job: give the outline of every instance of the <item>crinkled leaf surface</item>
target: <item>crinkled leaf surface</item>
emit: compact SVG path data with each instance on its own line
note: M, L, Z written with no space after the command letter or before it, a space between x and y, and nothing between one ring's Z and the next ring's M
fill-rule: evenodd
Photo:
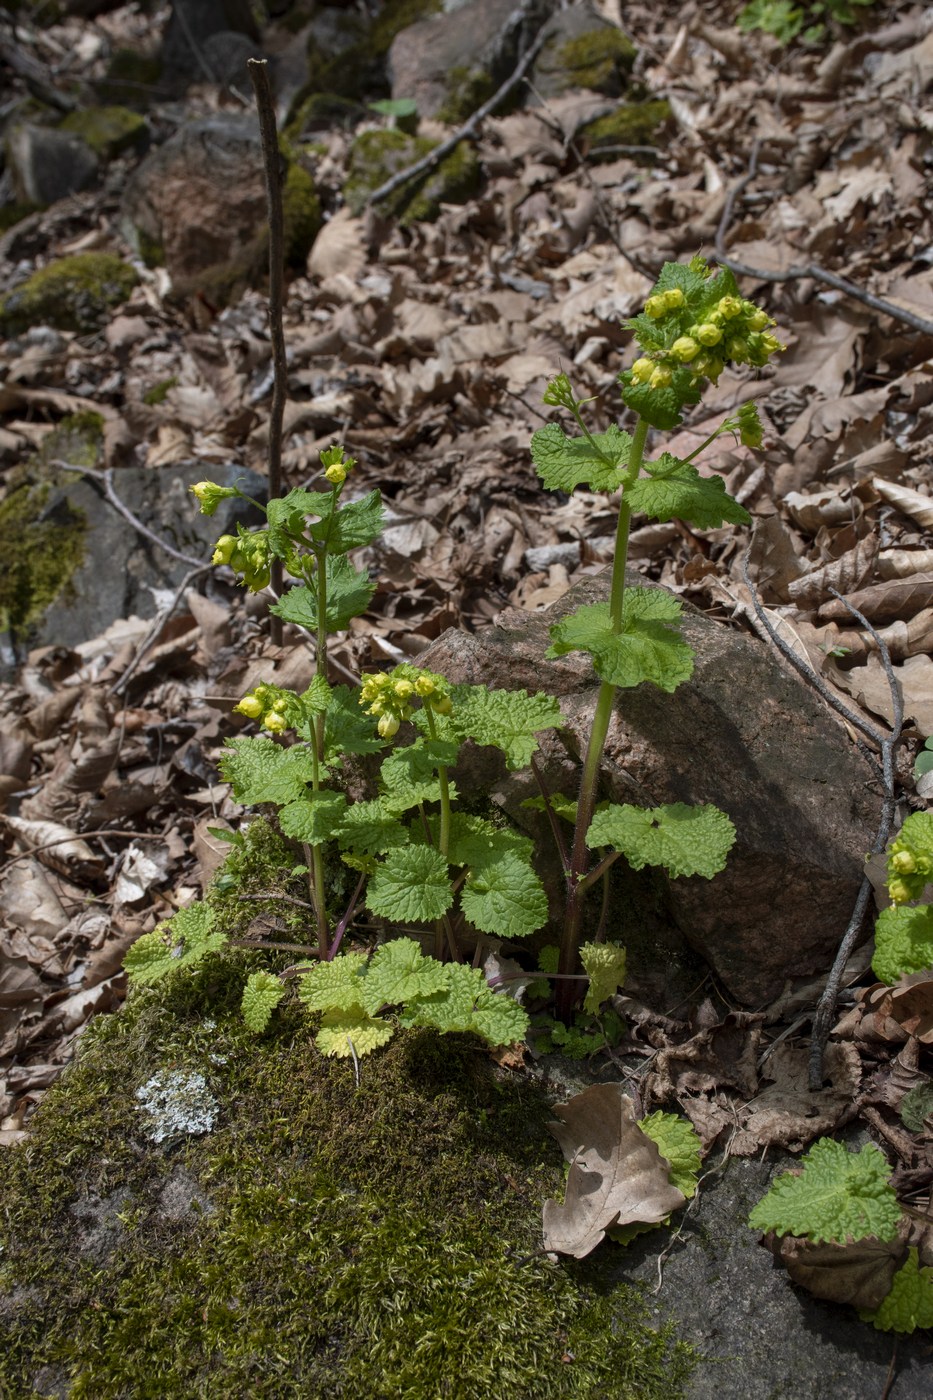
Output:
M297 841L314 845L322 844L332 838L344 815L347 807L346 799L342 793L329 790L321 790L317 792L308 792L306 796L283 807L279 815L279 822L283 832Z
M255 1033L260 1033L266 1029L272 1012L285 994L286 988L279 979L266 971L261 970L251 973L244 987L241 1003L241 1010L248 1028Z
M546 729L559 728L563 722L559 706L555 698L543 693L529 695L523 690L490 690L483 686L459 685L452 689L453 711L448 724L448 731L458 740L472 738L477 744L497 746L505 755L508 768L513 771L527 766L538 747L537 734Z
M329 554L335 555L343 554L352 549L370 544L377 538L383 528L384 516L379 490L374 490L365 498L342 505L326 517L310 526L309 535L318 543L325 545Z
M395 1031L391 1023L381 1018L369 1016L360 1006L343 1011L336 1010L326 1012L322 1018L319 1030L315 1038L315 1044L324 1056L339 1058L350 1058L354 1053L361 1058L387 1043Z
M603 804L596 811L587 836L587 844L592 848L608 846L621 852L636 871L647 864L665 867L673 878L695 875L711 878L725 867L728 854L735 840L735 828L729 818L717 808L709 804L695 806L678 803L647 809L629 805Z
M658 1223L685 1203L685 1194L670 1184L668 1167L655 1144L636 1123L633 1103L618 1084L593 1085L556 1109L560 1122L550 1125L570 1165L564 1203L546 1201L544 1208L544 1248L551 1251L583 1259L601 1242L609 1228L634 1222Z
M933 1269L920 1267L918 1250L911 1247L906 1261L893 1279L890 1292L878 1308L873 1312L863 1311L861 1315L863 1320L872 1322L876 1329L901 1333L910 1333L920 1328L933 1328Z
M390 850L384 862L379 864L368 886L366 903L371 912L396 922L431 921L440 917L451 905L453 897L446 859L431 846L410 846Z
M665 452L657 461L643 464L648 475L639 478L626 492L626 499L632 510L663 522L677 518L703 529L718 528L726 521L735 524L749 523L750 517L747 511L726 492L722 479L718 477L703 477L695 467Z
M585 943L579 949L584 970L591 979L584 1002L584 1010L591 1014L597 1014L602 1004L617 992L624 983L626 968L626 950L618 945L610 943Z
M375 591L375 584L366 572L356 570L344 554L326 560L326 593L325 618L328 631L333 632L345 630L352 619L366 611ZM289 588L278 602L271 605L269 611L290 622L316 632L319 620L319 604L318 589L315 582Z
M631 688L647 681L670 694L693 674L694 652L683 640L675 624L681 616L681 604L663 589L647 588L625 589L623 629L619 634L611 629L609 604L585 605L561 620L550 632L552 643L546 656L555 657L574 651L585 651L592 657L595 670L602 680L624 688Z
M529 862L534 842L510 827L499 827L484 818L467 813L455 812L452 816L450 833L449 858L454 865L481 867L497 859L505 852L511 852ZM435 818L431 825L436 840L438 822Z
M888 1180L889 1167L881 1151L872 1144L865 1145L859 1153L849 1153L844 1144L825 1138L818 1141L802 1160L803 1172L799 1175L785 1173L778 1177L767 1194L751 1213L749 1225L758 1230L801 1236L817 1241L833 1241L840 1243L873 1235L884 1241L894 1239L900 1217L900 1210L895 1193Z
M440 789L437 773L437 759L424 740L420 739L413 743L393 750L383 762L380 772L380 782L383 789L381 799L384 810L396 816L422 803L440 801ZM455 785L451 784L451 799L455 794Z
M285 557L290 547L288 535L299 536L305 530L308 517L312 516L327 519L333 511L335 498L333 492L313 492L296 487L281 498L274 498L268 503L267 512L270 543L278 557Z
M671 1183L681 1191L686 1199L690 1199L695 1195L701 1166L701 1141L696 1131L688 1120L678 1115L657 1111L640 1120L639 1126L656 1144L662 1156L669 1162Z
M462 964L445 964L445 985L443 989L423 997L412 998L403 1009L400 1019L405 1026L424 1025L433 1026L444 1032L475 1032L494 1046L514 1043L523 1039L528 1027L528 1016L513 998L492 990L487 984L481 971Z
M231 783L235 799L247 806L267 802L283 804L303 796L312 778L312 759L310 751L303 745L297 743L286 748L268 737L242 737L229 739L220 758L220 772Z
M593 435L593 442L582 436L568 438L557 423L550 423L532 436L531 453L543 485L548 489L571 493L578 485L585 483L588 489L595 492L615 490L621 485L632 442L631 436L612 424L607 432Z
M880 980L893 984L902 976L920 972L933 966L933 905L895 906L882 910L876 923L875 932L876 949L872 962L872 969Z
M327 962L317 962L298 978L298 993L301 1000L312 1010L347 1010L360 1006L363 994L362 987L366 972L366 957L357 953L344 953Z
M200 962L207 954L223 947L227 941L227 933L213 930L215 919L214 911L207 904L198 902L178 911L171 920L157 926L151 933L142 935L128 950L124 959L124 966L131 981L144 985L156 982L169 973L184 968L189 970Z
M387 812L381 798L369 801L354 803L346 807L335 835L341 848L360 854L379 855L394 847L409 844L409 833L396 817Z
M522 937L536 931L547 921L548 911L547 897L540 880L526 859L512 850L505 850L473 865L461 892L461 903L464 914L477 929L506 938Z
M393 940L379 946L373 955L362 987L362 1005L370 1015L384 1005L396 1005L416 996L429 995L444 988L447 980L445 966L436 960L424 956L418 943L408 937Z
M384 746L384 742L377 733L375 721L361 710L358 701L358 692L346 686L338 686L333 689L332 697L325 714L324 737L324 759L327 764L337 764L343 754L365 754L379 752Z

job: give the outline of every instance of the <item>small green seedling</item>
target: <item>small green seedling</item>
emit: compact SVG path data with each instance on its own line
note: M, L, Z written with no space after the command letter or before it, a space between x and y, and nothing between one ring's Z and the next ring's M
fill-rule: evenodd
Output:
M873 971L883 981L893 984L901 977L933 968L933 903L917 903L933 880L933 812L914 812L906 818L898 835L889 845L887 856L887 888L893 905L880 912L875 929L876 950L872 962Z

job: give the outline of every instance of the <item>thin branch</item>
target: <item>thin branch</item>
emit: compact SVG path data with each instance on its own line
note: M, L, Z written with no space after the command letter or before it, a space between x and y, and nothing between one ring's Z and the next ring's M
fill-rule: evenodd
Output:
M116 829L99 829L94 831L78 832L32 847L9 858L0 865L0 872L4 872L13 865L34 855L58 846L80 840L85 841L97 838L117 838L147 840L165 840L164 833L146 833Z
M172 557L196 569L204 568L204 560L197 560L177 550L163 538L155 534L127 507L114 490L112 482L113 474L111 469L102 471L56 459L49 464L63 470L77 472L102 482L107 500L140 534Z
M212 564L202 564L188 572L181 581L168 605L159 611L141 643L136 649L130 662L120 677L110 688L110 695L119 696L126 690L132 677L164 625L172 615L187 587L201 574L212 570Z
M735 205L740 195L756 175L760 144L756 140L753 144L747 172L730 191L726 199L714 242L715 260L737 274L756 280L774 283L811 279L821 282L874 309L927 334L933 335L933 321L877 296L815 263L800 264L781 271L772 271L751 266L730 257L725 248L725 238L732 221Z
M486 102L476 110L456 132L406 169L398 172L370 195L366 204L373 205L386 199L398 189L434 168L450 154L462 140L477 140L479 124L491 114L523 77L548 37L543 28L522 57L512 74Z
M273 394L269 425L268 472L270 500L281 495L281 465L284 411L287 392L287 361L283 324L285 239L280 160L274 103L266 60L249 59L247 64L257 104L267 193L269 233L269 324L274 370ZM282 561L274 558L271 568L271 583L276 594L281 595L283 583ZM270 620L270 638L274 646L282 645L282 620L272 613Z

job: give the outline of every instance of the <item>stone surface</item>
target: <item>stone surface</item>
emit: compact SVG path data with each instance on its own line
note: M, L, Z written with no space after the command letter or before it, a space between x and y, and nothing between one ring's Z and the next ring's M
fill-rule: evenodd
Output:
M877 827L881 799L873 772L823 703L758 640L732 631L685 604L682 634L697 652L694 676L669 697L648 684L622 693L608 737L602 772L602 794L612 800L648 806L668 802L713 802L732 818L738 834L726 869L711 881L695 878L663 882L668 916L737 1000L748 1007L768 1003L789 979L826 972L851 913L862 874L863 859ZM549 626L580 605L606 600L609 574L578 585L547 613L530 615L512 609L500 616L496 627L479 636L449 631L420 656L419 663L452 679L506 688L547 689L559 698L567 726L559 735L544 735L542 761L550 789L574 797L597 689L589 659L580 653L545 661ZM493 792L519 824L530 820L519 804L536 792L527 773L506 776L493 749L475 750L457 773L458 787L467 796ZM629 584L645 583L632 573Z
M261 269L266 235L266 197L258 120L247 114L219 114L184 125L171 139L145 159L131 178L123 202L123 212L143 256L164 263L178 294L216 291L240 277L247 280Z
M24 123L13 129L7 141L8 155L13 171L14 188L19 199L33 204L48 205L88 188L95 182L98 172L98 160L84 141L75 135L29 123Z
M388 68L393 98L410 98L416 101L420 117L430 117L443 113L461 121L505 80L517 62L523 26L530 22L530 13L514 0L471 0L444 13L421 21L399 32L389 49Z
M46 513L83 511L89 525L84 562L73 577L71 601L59 598L38 627L33 644L74 647L99 635L117 619L132 617L151 618L193 566L171 557L141 535L106 501L101 484L90 478L81 478L60 489L47 505ZM221 485L240 484L246 492L265 498L265 480L235 465L214 467L206 474L203 463L154 469L128 468L114 474L114 488L121 499L154 533L168 540L179 551L208 564L212 545L220 535L229 531L237 518L247 524L259 524L261 518L256 508L237 500L223 501L213 517L201 516L187 487L208 475Z
M559 96L570 88L585 87L619 97L634 60L635 48L618 27L601 18L589 4L574 4L554 15L547 24L548 38L533 64L532 77L535 93L530 95L531 104L537 105L539 101Z
M161 50L162 80L171 87L181 90L190 82L225 81L215 67L209 48L211 39L226 32L246 36L253 41L255 57L262 57L257 45L258 35L255 14L248 0L173 0L172 11L165 33Z

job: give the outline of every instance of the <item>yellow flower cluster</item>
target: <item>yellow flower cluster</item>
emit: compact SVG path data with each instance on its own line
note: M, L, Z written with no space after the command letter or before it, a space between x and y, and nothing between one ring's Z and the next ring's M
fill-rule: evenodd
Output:
M666 388L671 384L674 372L682 366L691 365L695 380L704 377L716 383L727 362L762 367L770 356L785 348L767 329L775 324L766 312L752 303L733 296L723 296L699 323L689 325L673 342L667 350L638 358L631 367L632 383L655 389ZM683 309L684 293L676 288L649 297L644 312L656 321Z
M237 573L243 574L245 583L249 591L258 592L267 586L271 577L268 532L260 531L252 535L237 537L229 535L221 536L217 541L211 562L215 565L228 565Z
M247 693L239 703L234 707L234 711L260 723L262 727L273 733L280 733L292 727L295 716L293 712L297 703L297 698L293 693L274 686L260 684L252 691Z
M436 713L442 715L451 714L452 706L448 684L442 677L405 663L389 673L373 673L364 677L360 697L360 704L365 707L367 713L378 717L377 729L382 738L391 738L396 734L402 721L410 719L415 700L419 699Z

